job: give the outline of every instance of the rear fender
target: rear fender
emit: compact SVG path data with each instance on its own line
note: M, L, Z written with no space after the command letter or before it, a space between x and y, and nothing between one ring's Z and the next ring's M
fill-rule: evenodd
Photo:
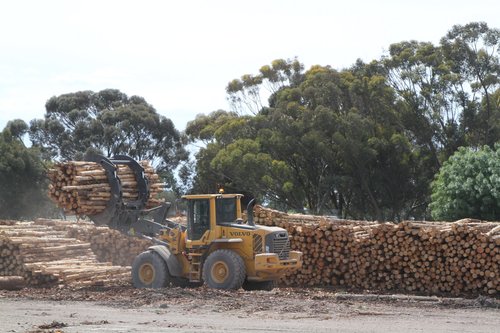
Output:
M162 257L165 262L166 262L170 275L176 277L181 277L183 272L182 267L178 260L176 256L171 253L169 249L165 246L161 245L157 245L149 247L149 250L153 251Z

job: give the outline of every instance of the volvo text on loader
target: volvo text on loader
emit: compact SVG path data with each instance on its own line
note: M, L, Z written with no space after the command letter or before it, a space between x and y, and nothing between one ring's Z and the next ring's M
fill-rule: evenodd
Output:
M141 165L131 158L123 155L109 159L99 155L92 155L87 159L101 164L106 171L111 190L111 198L105 210L101 213L90 217L97 224L104 224L128 234L149 238L156 244L136 257L132 266L132 278L134 286L141 288L160 288L172 285L186 286L206 283L209 287L221 289L272 289L276 281L287 273L297 270L302 264L302 252L290 251L290 241L287 231L281 228L257 225L253 224L253 199L247 207L247 222L243 222L241 200L242 194L203 194L182 196L187 204L187 226L166 219L169 203L147 210L145 205L149 196L148 184ZM139 199L132 202L125 202L121 197L120 181L116 172L118 164L126 164L133 170L138 186Z

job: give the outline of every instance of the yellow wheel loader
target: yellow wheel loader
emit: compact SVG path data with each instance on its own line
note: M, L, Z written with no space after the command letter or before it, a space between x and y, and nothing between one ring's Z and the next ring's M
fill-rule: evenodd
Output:
M158 207L147 210L143 208L149 196L147 180L139 163L129 157L122 155L110 159L94 154L88 160L100 163L106 171L111 189L111 198L105 210L101 213L90 217L96 224L105 224L128 234L148 238L156 244L136 257L132 266L132 280L135 287L142 288L160 288L172 285L184 286L206 284L211 288L226 289L238 289L242 287L248 290L258 289L271 290L278 279L287 273L294 271L302 266L302 252L290 251L290 242L288 232L281 228L256 225L253 222L253 200L247 205L247 222L242 219L241 194L203 194L182 196L187 204L187 226L169 221L166 217L170 204L166 203ZM138 200L131 202L124 202L121 197L120 181L116 172L118 164L127 164L134 172L138 186Z

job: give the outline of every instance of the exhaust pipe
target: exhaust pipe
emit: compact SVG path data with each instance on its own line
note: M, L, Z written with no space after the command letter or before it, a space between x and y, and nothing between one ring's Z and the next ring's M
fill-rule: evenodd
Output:
M253 209L256 202L256 199L254 198L248 203L247 208L247 224L251 226L255 226L253 213Z

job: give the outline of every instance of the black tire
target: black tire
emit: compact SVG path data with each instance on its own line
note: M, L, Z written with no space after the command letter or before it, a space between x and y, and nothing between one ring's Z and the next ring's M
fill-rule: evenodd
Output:
M171 279L166 262L156 253L149 250L138 255L134 260L132 267L132 279L134 287L139 288L161 288L166 287L170 284Z
M257 282L253 281L245 281L242 287L245 291L260 290L270 291L272 290L277 286L277 282L275 281L261 281Z
M237 289L241 288L246 277L246 270L243 259L235 252L231 250L217 250L211 253L206 260L203 266L203 279L208 287L218 289Z

